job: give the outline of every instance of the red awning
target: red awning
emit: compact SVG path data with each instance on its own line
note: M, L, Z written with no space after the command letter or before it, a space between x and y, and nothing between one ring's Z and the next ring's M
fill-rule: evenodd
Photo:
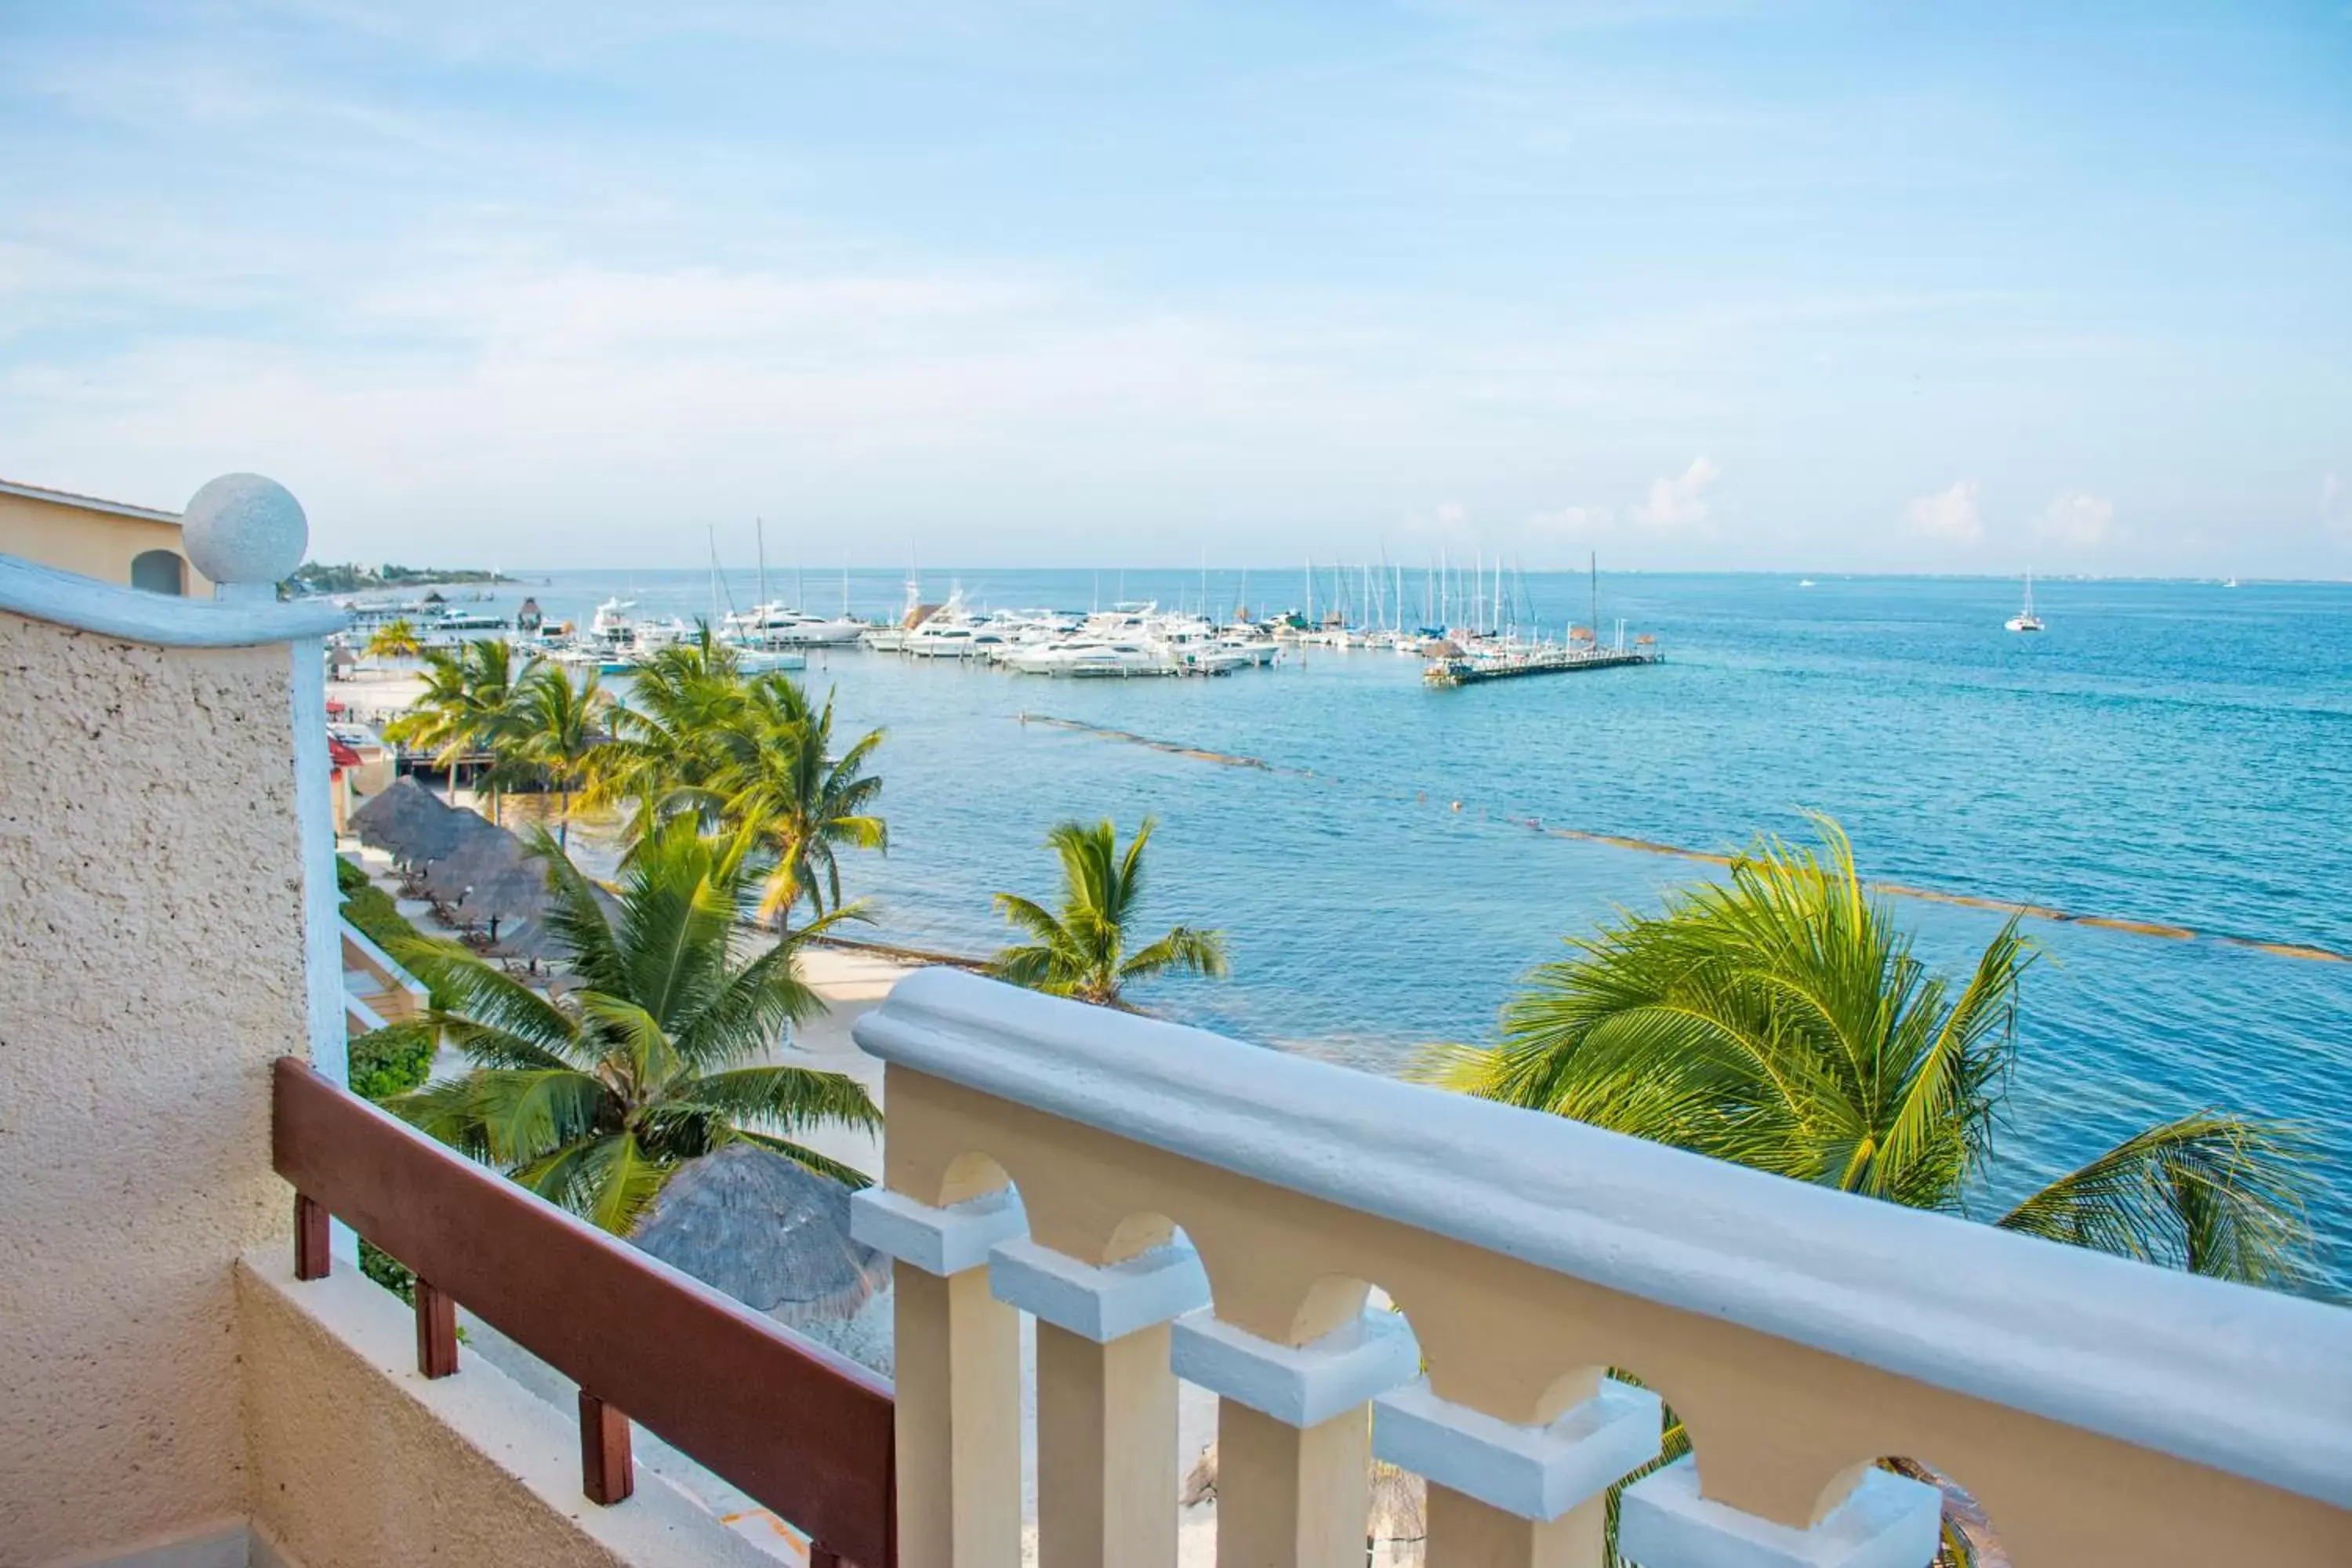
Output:
M362 765L362 759L354 749L341 740L330 736L330 753L332 765L338 768L354 768Z
M337 714L345 711L345 704L341 701L333 700L328 700L325 704L325 710L331 714Z

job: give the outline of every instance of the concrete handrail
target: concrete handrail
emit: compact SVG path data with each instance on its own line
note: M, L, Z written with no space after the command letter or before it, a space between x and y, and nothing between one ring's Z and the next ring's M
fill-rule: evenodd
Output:
M175 597L125 587L0 554L0 610L38 620L153 646L185 647L254 647L325 637L344 629L349 614L332 603L257 600L212 601Z
M1572 1277L2341 1507L2352 1509L2352 1312L1796 1183L1568 1121L1259 1048L1194 1028L1045 997L946 969L913 973L853 1027L859 1045L890 1064L1274 1186L1447 1237Z

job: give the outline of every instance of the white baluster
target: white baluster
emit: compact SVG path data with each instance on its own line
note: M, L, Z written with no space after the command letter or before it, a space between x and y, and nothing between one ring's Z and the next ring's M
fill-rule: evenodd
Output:
M1369 1499L1369 1400L1417 1376L1419 1348L1402 1317L1385 1312L1364 1314L1319 1338L1297 1347L1268 1341L1200 1312L1177 1321L1171 1334L1171 1359L1177 1375L1219 1394L1218 1568L1362 1568Z
M1656 1394L1604 1378L1595 1393L1549 1424L1519 1426L1435 1395L1425 1380L1374 1400L1373 1451L1380 1458L1423 1476L1429 1483L1427 1560L1432 1568L1598 1568L1603 1558L1606 1490L1619 1479L1658 1456L1662 1411Z
M1018 1568L1022 1555L1019 1316L991 1295L983 1268L991 1247L1026 1231L1025 1213L1009 1187L946 1207L932 1207L899 1194L872 1188L852 1198L852 1236L894 1258L898 1543L901 1568Z
M991 1255L991 1284L997 1300L1036 1316L1039 1568L1174 1568L1176 1542L1176 1383L1170 1365L1168 1321L1207 1301L1209 1281L1191 1247L1172 1242L1111 1264L1092 1265L1024 1239L996 1246Z

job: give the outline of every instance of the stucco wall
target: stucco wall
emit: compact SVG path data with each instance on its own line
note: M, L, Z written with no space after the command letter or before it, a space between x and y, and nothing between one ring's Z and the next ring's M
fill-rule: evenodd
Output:
M0 613L0 1564L25 1564L248 1511L233 1275L236 1256L289 1230L288 1191L269 1169L268 1062L306 1041L302 912L289 737L290 660L287 647L195 651L136 646Z
M240 1332L247 1352L247 1392L256 1521L305 1568L363 1568L392 1563L581 1565L585 1568L776 1568L776 1563L639 1466L635 1496L605 1509L582 1496L576 1426L478 1357L463 1350L457 1376L428 1382L415 1373L413 1318L396 1299L346 1268L321 1281L296 1282L283 1249L255 1254L239 1269Z
M0 552L120 585L130 585L131 558L147 550L164 549L184 554L178 522L133 517L93 508L0 492ZM190 596L209 596L212 585L190 564L184 566L184 592Z

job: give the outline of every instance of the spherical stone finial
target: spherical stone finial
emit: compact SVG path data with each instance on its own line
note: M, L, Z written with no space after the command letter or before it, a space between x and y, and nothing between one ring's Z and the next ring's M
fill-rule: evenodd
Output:
M183 516L183 543L187 559L213 584L226 585L273 585L289 576L301 563L308 544L308 519L297 500L279 483L255 473L232 473L208 481L190 499Z

